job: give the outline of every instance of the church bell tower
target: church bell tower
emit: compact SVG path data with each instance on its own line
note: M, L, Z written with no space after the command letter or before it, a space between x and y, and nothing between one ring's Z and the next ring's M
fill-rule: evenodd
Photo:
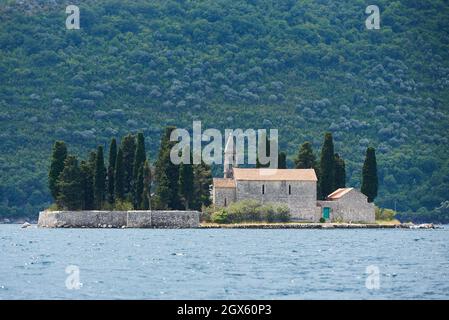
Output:
M234 141L234 137L232 133L230 133L227 139L224 152L224 178L233 178L233 167L237 167L236 158L236 149Z

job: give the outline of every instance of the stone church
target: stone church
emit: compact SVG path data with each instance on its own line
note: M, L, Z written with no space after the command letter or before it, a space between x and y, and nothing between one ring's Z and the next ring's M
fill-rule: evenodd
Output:
M262 203L276 203L285 204L289 207L292 220L319 221L321 217L328 221L355 222L375 222L374 203L367 203L367 197L360 192L353 188L344 188L336 190L323 201L317 201L317 177L314 169L282 169L260 168L237 168L235 150L231 135L226 143L224 159L224 178L213 178L212 200L217 207L225 207L234 202L248 199L252 199Z

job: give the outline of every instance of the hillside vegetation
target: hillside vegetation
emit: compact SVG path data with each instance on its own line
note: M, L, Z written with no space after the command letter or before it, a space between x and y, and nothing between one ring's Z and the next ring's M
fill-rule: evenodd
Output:
M359 188L364 154L367 146L375 147L378 158L379 192L375 205L428 214L448 199L449 181L449 7L444 0L376 0L381 12L381 30L366 30L365 25L367 1L219 0L179 1L163 0L141 1L80 1L81 30L65 30L67 1L3 1L0 10L0 217L36 216L39 209L50 203L47 176L51 147L55 140L65 140L71 147L70 152L81 156L100 144L106 146L111 136L120 137L130 131L144 133L150 160L154 161L164 127L168 125L191 128L193 120L201 120L204 128L279 128L280 150L288 152L288 163L291 167L299 147L305 141L312 141L316 153L322 143L324 132L332 131L336 149L346 162L348 185ZM219 176L221 168L216 166L213 171Z

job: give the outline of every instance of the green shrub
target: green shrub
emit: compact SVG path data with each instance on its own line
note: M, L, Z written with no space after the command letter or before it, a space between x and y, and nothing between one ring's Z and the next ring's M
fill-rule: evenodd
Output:
M132 203L128 201L124 201L116 200L114 205L114 209L116 210L123 211L127 211L134 210L133 205Z
M226 210L222 209L221 209L218 211L213 213L211 218L212 222L223 224L228 223L230 222L228 214Z
M325 218L321 217L319 220L320 223L325 223L326 222Z
M216 207L212 205L210 206L205 206L203 205L201 209L200 216L200 221L203 222L211 222L212 220L212 215L217 209Z
M243 201L232 203L227 208L223 208L213 213L211 219L213 222L220 223L231 223L254 222L260 222L264 221L271 222L288 222L290 219L290 210L286 205L272 204L267 204L263 205L254 200L243 200Z
M380 208L376 207L375 210L375 218L376 220L380 220L389 221L394 220L396 213L395 211L390 209Z
M61 210L56 203L51 204L46 210L49 211L57 211Z
M279 205L277 208L277 218L278 218L280 222L287 222L291 220L290 210L287 205Z

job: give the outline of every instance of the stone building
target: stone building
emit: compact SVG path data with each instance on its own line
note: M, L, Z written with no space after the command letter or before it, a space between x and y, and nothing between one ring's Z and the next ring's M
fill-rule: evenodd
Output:
M319 214L319 209L316 204L316 188L317 178L314 169L271 169L267 168L255 169L233 168L233 177L229 178L217 178L213 179L213 202L218 206L224 207L233 202L248 199L253 199L263 204L270 203L278 203L285 204L289 207L293 219L299 219L316 221Z
M332 221L359 222L375 222L375 208L373 203L368 203L367 198L363 193L353 188L339 188L329 195L327 196L325 201L318 201L317 203L321 210L323 217Z
M262 204L271 203L285 204L289 207L292 220L318 221L322 218L332 221L374 222L374 204L367 202L367 197L353 188L338 189L327 197L325 201L317 201L317 179L314 169L299 169L241 168L237 167L234 144L231 136L226 143L224 162L224 178L213 178L212 198L214 205L221 207L225 207L234 202L249 199L255 200Z

